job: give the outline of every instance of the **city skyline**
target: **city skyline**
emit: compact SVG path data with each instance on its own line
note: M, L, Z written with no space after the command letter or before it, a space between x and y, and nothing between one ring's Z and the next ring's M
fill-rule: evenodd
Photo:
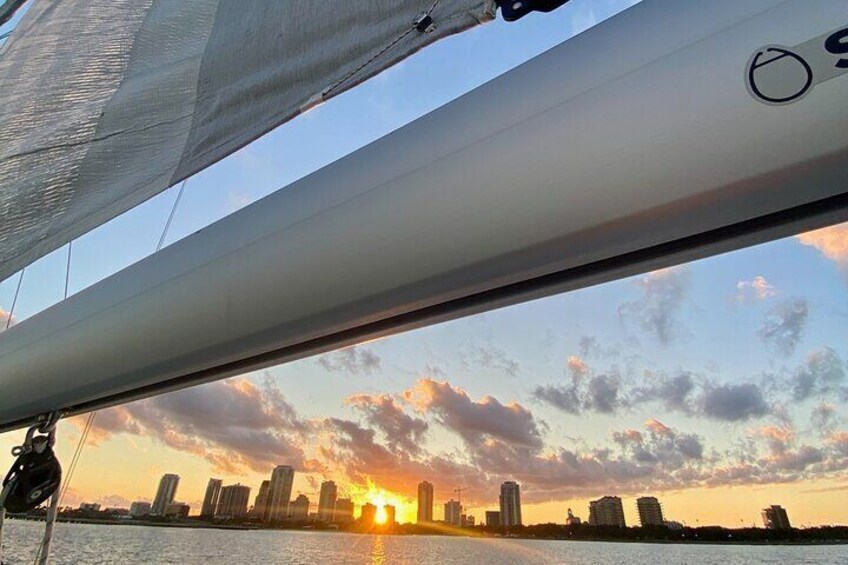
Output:
M355 520L378 526L398 523L439 524L460 528L482 525L508 528L525 525L521 517L520 485L514 481L505 481L500 485L499 510L483 509L480 517L467 511L460 501L452 498L444 502L442 520L433 519L432 513L435 485L429 481L419 482L416 519L405 522L397 518L397 506L386 502L371 500L361 504L359 515L356 514L357 505L348 497L339 497L334 480L322 481L316 511L311 513L312 504L308 497L301 493L287 505L286 519L273 522L277 525L289 522L318 522L326 524L344 524ZM256 521L271 523L261 506L268 492L270 480L263 480L253 507L248 506L250 487L239 484L221 486L221 479L209 478L202 508L199 514L189 513L190 505L171 501L162 515L183 518L194 515L200 518L219 520L242 519L250 516ZM625 519L623 499L615 495L604 495L598 499L588 501L588 526L635 527ZM661 501L656 496L645 495L634 498L639 528L663 526L676 531L687 524L665 517ZM771 504L759 512L765 529L784 530L791 528L787 510L780 505ZM163 491L174 497L181 477L172 473L165 473L160 480L155 499L159 498ZM151 503L141 500L132 502L129 509L111 508L126 511L128 515L139 517L151 514ZM568 507L564 520L547 521L540 524L580 525L584 521ZM100 511L100 503L82 502L78 509ZM215 498L220 499L213 513L205 512ZM280 469L289 470L290 466L278 465L271 476ZM461 494L462 488L458 487L449 492ZM431 505L429 519L427 513L427 505ZM751 523L750 527L757 528L756 523Z
M321 482L330 478L358 505L370 500L395 506L399 521L416 520L418 483L436 479L436 515L462 485L462 505L479 519L499 506L499 486L506 478L520 482L524 523L563 522L568 507L587 520L588 502L611 492L627 498L623 510L627 524L639 524L638 508L630 500L649 491L661 498L666 516L692 524L761 524L760 510L778 501L792 510L793 525L845 523L848 504L848 386L845 338L848 325L848 225L840 225L724 255L385 338L226 380L99 411L66 496L66 505L90 500L109 507L151 497L163 473L174 472L185 478L176 497L198 511L206 495L206 476L251 486L251 496L259 497L275 466L286 462L296 474L289 485L278 479L273 493L277 507L302 493L316 506ZM168 237L169 243L343 156L626 7L631 1L597 0L509 26L496 22L437 44L369 82L277 130L189 181ZM172 190L74 243L69 289L73 294L153 251L177 194ZM58 251L26 270L13 322L26 319L62 298L67 254ZM71 461L86 417L61 421L55 450L63 463ZM10 310L18 278L0 282L0 310ZM20 443L20 432L0 437L0 464L10 465L9 448Z

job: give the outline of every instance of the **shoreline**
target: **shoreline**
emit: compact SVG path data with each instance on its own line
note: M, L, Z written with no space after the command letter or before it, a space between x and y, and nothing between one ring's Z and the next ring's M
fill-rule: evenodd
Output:
M681 539L596 537L570 536L546 536L511 534L504 535L477 531L466 532L461 529L446 531L399 531L395 529L376 528L371 530L304 527L279 528L258 526L243 524L218 524L198 521L178 522L164 522L140 520L127 520L80 518L70 518L64 517L56 519L58 523L75 524L167 528L248 531L274 531L335 534L340 533L363 535L458 537L481 539L507 539L545 541L619 543L634 543L668 545L711 545L744 546L831 546L848 545L848 539L745 540L733 540ZM6 518L16 521L37 522L46 522L43 516L31 516L10 515Z

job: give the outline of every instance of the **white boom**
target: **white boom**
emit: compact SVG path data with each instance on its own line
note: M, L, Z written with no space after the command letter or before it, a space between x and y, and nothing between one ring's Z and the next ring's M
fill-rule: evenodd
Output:
M0 334L0 429L13 429L49 411L81 412L275 364L395 332L714 254L848 219L848 76L842 75L839 29L848 26L844 0L647 0L403 128L126 269ZM763 49L774 44L784 46L791 56ZM814 74L806 81L803 60Z

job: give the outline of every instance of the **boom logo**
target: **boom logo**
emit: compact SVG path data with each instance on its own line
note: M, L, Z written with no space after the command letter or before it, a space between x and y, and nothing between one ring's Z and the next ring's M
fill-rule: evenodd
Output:
M777 45L771 45L760 48L749 58L745 74L746 87L751 95L760 102L771 105L784 105L798 101L809 93L814 86L848 72L848 28L843 28L790 48Z

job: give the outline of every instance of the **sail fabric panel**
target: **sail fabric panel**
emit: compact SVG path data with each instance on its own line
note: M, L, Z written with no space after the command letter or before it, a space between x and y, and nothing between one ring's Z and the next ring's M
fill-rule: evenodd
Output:
M0 53L0 281L28 264L222 158L314 104L338 94L385 69L436 40L491 19L492 3L486 0L372 0L356 2L226 0L36 0ZM430 13L434 26L425 33L412 24L420 13Z

